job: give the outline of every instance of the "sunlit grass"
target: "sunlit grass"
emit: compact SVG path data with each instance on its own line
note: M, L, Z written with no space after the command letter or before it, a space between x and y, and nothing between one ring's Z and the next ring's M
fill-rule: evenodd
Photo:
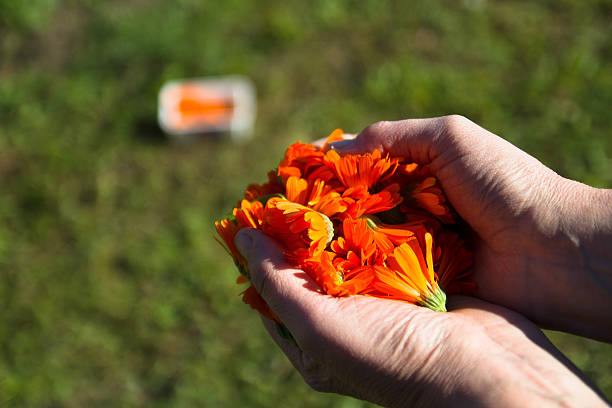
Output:
M609 26L610 2L529 2L508 4L477 1L394 2L321 0L313 2L183 1L8 1L0 2L0 301L0 406L206 406L361 407L361 401L311 392L264 332L255 313L240 303L232 262L213 239L212 221L225 215L248 182L262 181L290 142L324 137L337 126L354 133L375 120L462 113L530 152L562 174L594 185L612 187L612 116L612 37ZM206 138L189 146L169 143L155 126L156 96L161 83L172 78L240 73L251 77L258 87L259 111L253 141L240 145ZM611 346L554 333L553 340L611 397L612 393Z

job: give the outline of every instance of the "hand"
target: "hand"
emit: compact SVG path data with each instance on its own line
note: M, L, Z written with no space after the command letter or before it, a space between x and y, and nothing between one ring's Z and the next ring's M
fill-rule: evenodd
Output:
M333 143L330 147L342 154L367 152L377 149L427 165L439 180L451 204L476 233L475 241L474 278L478 285L478 297L519 312L541 326L570 332L612 342L612 328L609 317L612 302L612 191L595 189L559 176L534 158L497 136L459 115L438 118L375 123L367 128L356 138Z
M266 328L307 382L316 390L345 394L387 406L480 406L511 407L567 405L580 406L605 406L605 402L580 379L580 374L548 341L539 329L518 314L504 308L466 297L449 297L449 313L440 313L402 302L359 296L339 298L322 294L307 274L286 264L281 249L276 242L259 231L244 229L236 237L235 243L247 260L253 285L294 336L298 347L279 336L273 322L263 318Z

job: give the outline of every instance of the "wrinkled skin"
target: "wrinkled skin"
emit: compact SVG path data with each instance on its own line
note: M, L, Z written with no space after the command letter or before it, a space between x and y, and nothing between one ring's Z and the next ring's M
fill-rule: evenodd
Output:
M560 177L531 156L460 116L378 123L366 128L357 138L331 144L341 154L367 152L376 148L430 166L453 206L474 231L474 279L479 287L478 298L449 297L449 313L439 313L405 303L365 297L336 298L321 294L314 282L302 271L287 267L278 244L257 231L245 230L236 236L236 244L247 260L255 287L292 333L299 348L279 336L271 322L263 320L270 333L308 383L316 390L346 394L388 406L527 406L536 405L605 406L605 402L583 380L580 373L549 342L534 323L610 341L612 328L605 315L612 305L610 256L604 252L612 237L611 191L598 190Z

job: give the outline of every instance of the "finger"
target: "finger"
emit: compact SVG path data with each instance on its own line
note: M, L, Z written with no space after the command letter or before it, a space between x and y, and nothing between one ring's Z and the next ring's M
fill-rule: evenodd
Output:
M302 350L280 335L276 323L264 317L261 317L262 323L274 341L284 353L295 368L297 369L307 382L317 381L321 383L330 381L330 377L329 371L321 364L307 355Z
M302 350L298 347L286 339L281 336L278 331L277 323L265 317L261 316L261 320L265 328L274 341L287 357L292 364L296 369L301 372L302 368Z
M306 335L309 329L309 322L316 320L321 303L329 299L319 293L320 288L304 271L290 267L285 261L282 249L276 241L257 230L251 229L243 229L235 236L235 243L238 249L247 261L252 284L260 295L283 322L298 341Z
M444 122L443 118L430 118L428 119L412 119L388 122L378 122L366 127L354 140L344 140L330 143L330 148L337 151L341 154L357 154L370 152L376 149L394 156L402 156L421 163L428 163L432 161L437 153L434 142L439 139L443 132Z
M333 392L351 395L357 395L352 386L346 384L333 374L330 368L313 358L280 335L276 326L276 323L264 317L261 317L262 323L274 341L287 357L290 362L297 370L308 385L314 389L321 392Z
M486 330L490 327L496 328L491 333L505 335L507 331L521 332L535 343L551 352L555 352L554 348L549 347L552 345L540 329L533 323L523 316L516 312L506 308L483 300L468 296L456 295L448 296L447 306L450 313L457 313L471 318L480 324ZM499 332L499 327L505 327L505 332Z
M394 156L400 156L412 161L423 164L429 164L440 157L442 161L451 160L463 154L472 147L486 144L491 141L491 137L499 138L483 129L468 119L458 115L450 115L441 117L421 119L410 119L390 122L386 121L375 123L367 127L353 140L344 140L331 143L329 147L337 151L341 154L357 154L370 152L376 149Z
M502 342L511 336L520 336L521 334L527 337L534 343L546 350L584 380L586 379L581 372L571 363L569 359L558 350L535 324L520 314L504 307L479 299L467 296L456 295L448 296L448 301L447 306L450 313L455 313L469 317L478 323L496 341Z
M321 138L311 143L316 147L319 148L323 148L327 139L327 137L323 138ZM342 136L344 140L354 139L357 135L355 134L346 134L346 133L342 135Z

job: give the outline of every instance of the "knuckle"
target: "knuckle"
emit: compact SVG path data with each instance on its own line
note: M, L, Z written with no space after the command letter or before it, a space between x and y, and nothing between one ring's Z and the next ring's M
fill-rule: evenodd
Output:
M390 131L392 122L386 121L378 121L366 127L359 135L357 139L357 142L362 149L363 150L370 151L374 148L380 146L389 136Z
M280 248L276 246L269 239L262 237L263 239L257 240L248 259L247 258L251 282L259 294L265 298L276 293L278 284L277 271L285 266L283 253Z
M388 121L378 121L366 127L362 133L371 136L369 137L374 137L379 136L384 134L388 129L390 122Z
M257 291L264 299L268 297L273 282L271 282L272 276L272 272L273 266L268 261L264 261L257 264L255 273L251 273L251 282Z
M447 132L452 133L459 130L463 128L471 122L470 120L463 116L458 114L454 114L441 117L442 126Z
M303 353L300 355L299 371L303 379L307 385L316 391L321 392L330 392L332 382L330 373L323 364L309 356L309 354Z
M307 385L314 390L318 392L331 392L332 388L329 380L326 376L322 376L315 374L308 373L301 375Z

